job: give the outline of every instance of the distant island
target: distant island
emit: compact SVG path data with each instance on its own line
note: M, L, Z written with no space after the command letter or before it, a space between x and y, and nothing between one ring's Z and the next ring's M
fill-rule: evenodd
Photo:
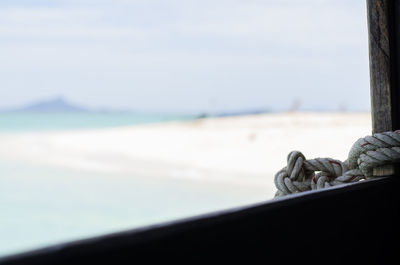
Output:
M67 101L62 97L58 97L53 99L42 101L36 102L20 108L15 109L12 111L25 112L89 112L90 110L73 104Z
M164 115L169 113L159 112L141 112L125 110L116 110L104 108L98 108L94 109L81 106L77 104L71 102L67 100L63 97L58 97L50 99L34 102L21 107L18 107L10 109L0 109L0 113L124 113L147 114L151 114ZM253 109L248 109L233 111L222 111L218 112L210 113L205 112L197 114L191 113L193 114L180 114L187 116L191 116L198 119L212 117L224 117L231 116L250 115L261 114L270 112L270 110L265 108Z
M100 109L92 109L80 106L71 102L67 100L63 97L57 97L52 99L39 101L28 104L24 106L11 109L6 109L0 110L0 112L12 113L15 112L26 112L49 113L83 113L81 112L90 113L104 113L113 112L111 113L118 112L129 112L131 111L113 110L104 108Z

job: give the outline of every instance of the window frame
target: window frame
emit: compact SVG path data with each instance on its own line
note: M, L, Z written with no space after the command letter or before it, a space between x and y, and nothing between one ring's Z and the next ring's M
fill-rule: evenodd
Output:
M286 264L307 262L307 264L333 263L339 261L356 260L358 264L388 264L396 260L396 252L399 246L400 194L397 188L400 184L399 171L394 167L375 171L375 175L386 175L356 183L332 187L322 190L304 192L245 207L228 210L157 225L61 244L38 250L1 258L0 265L21 264L116 264L136 261L139 256L147 255L147 261L155 260L159 255L168 256L173 261L183 261L187 263L200 257L212 261L216 257L221 258L244 257L248 260L257 257L272 264ZM368 14L373 132L379 132L400 129L400 53L397 48L400 43L400 2L388 0L367 0Z
M69 243L62 244L39 250L8 257L0 261L1 265L22 264L26 265L35 264L132 264L140 258L145 256L147 262L155 261L162 255L164 260L181 261L187 264L198 259L211 260L215 258L226 258L239 257L249 259L258 258L271 264L292 264L302 262L309 264L333 263L342 261L357 260L357 264L391 264L396 257L398 247L399 229L399 193L397 189L400 182L398 177L381 177L356 183L292 195L252 206L224 211L164 224L136 229Z

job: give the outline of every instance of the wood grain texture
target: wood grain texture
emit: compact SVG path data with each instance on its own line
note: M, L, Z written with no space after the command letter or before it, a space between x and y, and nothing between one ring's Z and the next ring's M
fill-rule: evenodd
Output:
M367 0L368 20L369 46L371 104L372 124L372 133L399 130L399 117L398 83L398 68L399 62L397 44L398 33L396 33L398 21L397 16L399 5L396 1L386 0ZM390 165L379 167L373 170L373 176L382 176L393 175L398 171L397 167Z
M370 72L371 98L372 126L373 126L372 131L374 133L394 130L393 129L392 118L392 113L391 88L392 84L391 79L391 48L390 50L391 39L389 26L390 20L390 7L387 0L367 0L369 38L369 50Z

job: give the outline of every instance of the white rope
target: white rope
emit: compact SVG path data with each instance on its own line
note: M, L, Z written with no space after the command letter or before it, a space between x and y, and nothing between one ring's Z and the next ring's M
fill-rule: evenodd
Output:
M307 160L301 152L297 151L292 151L287 158L287 166L282 169L276 174L274 179L275 185L278 190L275 196L283 196L288 194L317 189L358 181L372 177L372 173L374 168L400 161L400 130L393 132L389 132L379 133L361 138L354 143L349 153L348 159L344 162L330 158L319 158Z

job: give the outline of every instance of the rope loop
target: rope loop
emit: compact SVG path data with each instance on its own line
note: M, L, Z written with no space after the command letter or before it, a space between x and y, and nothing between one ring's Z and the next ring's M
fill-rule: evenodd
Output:
M275 185L278 190L275 196L283 196L288 194L324 188L358 181L372 177L372 173L374 168L385 165L400 162L400 130L389 132L378 133L358 139L353 145L349 152L348 159L344 162L330 158L317 158L307 160L301 152L297 151L290 152L287 158L287 166L282 169L276 174L274 179Z

